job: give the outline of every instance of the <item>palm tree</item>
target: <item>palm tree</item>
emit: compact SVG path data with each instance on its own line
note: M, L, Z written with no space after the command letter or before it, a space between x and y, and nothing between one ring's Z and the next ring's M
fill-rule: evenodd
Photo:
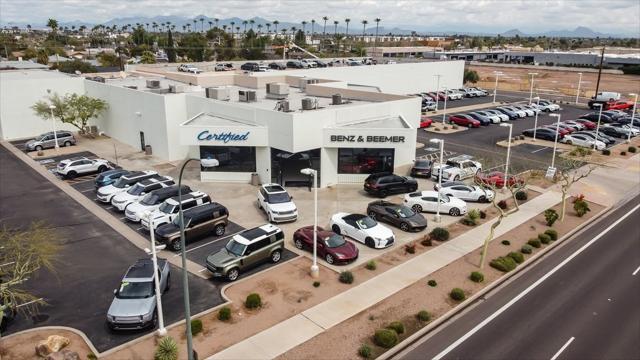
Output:
M316 23L315 19L313 19L311 20L312 26L312 40L313 38L313 37L315 33L315 23Z
M189 23L186 24L188 31L189 32L191 32L191 26L193 26Z
M226 32L227 26L228 25L223 25L222 27L224 32Z
M202 17L199 19L201 23L201 31L204 32L204 18Z
M144 24L146 25L146 30L148 33L149 27L149 23ZM128 25L131 26L131 24Z
M46 26L52 29L52 33L53 31L54 35L58 28L58 21L52 18L49 18Z
M323 31L323 39L324 39L326 32L326 23L329 18L326 16L322 17L322 18L324 22Z
M273 23L275 27L274 33L276 34L276 38L277 36L278 29L277 29L279 22L280 21L276 20L274 21L273 22Z
M32 27L31 27L30 23L29 25L28 23L26 27L29 32L30 32Z
M302 25L302 29L304 35L306 33L306 29L307 21L302 21L301 23Z
M186 32L186 25L182 25L183 32Z
M339 23L339 21L335 20L337 21L332 22L334 23L334 38L337 34L337 27Z
M216 25L215 24L215 28L218 28L219 18L214 18L214 21Z
M379 18L375 18L374 20L376 23L376 33L375 37L374 48L377 47L378 38L378 34L379 22L382 20Z
M167 30L169 30L171 26L171 21L168 21L166 22Z
M266 22L268 23L264 24L266 25L268 33L270 33L270 31L271 23Z
M367 26L368 22L367 20L362 20L363 28L362 39L364 43L364 40L366 28L366 24Z
M212 21L208 21L209 26L209 30L211 30L213 23Z
M244 29L243 31L246 35L246 33L248 22L247 20L243 20L242 23L244 25Z
M261 30L263 26L262 24L258 24L257 26L258 32L258 36L260 36L261 32Z
M232 34L233 32L233 30L235 23L236 22L232 21L230 23L231 27L230 28Z
M252 29L253 31L253 27L255 23L255 20L251 19L249 21L251 31Z

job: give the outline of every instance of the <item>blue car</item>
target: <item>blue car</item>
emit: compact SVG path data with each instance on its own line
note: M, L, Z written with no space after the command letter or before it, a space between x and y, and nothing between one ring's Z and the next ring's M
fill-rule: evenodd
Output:
M112 169L114 170L109 170L101 173L96 177L95 182L95 189L105 186L109 185L113 183L122 176L128 174L129 171L122 169Z

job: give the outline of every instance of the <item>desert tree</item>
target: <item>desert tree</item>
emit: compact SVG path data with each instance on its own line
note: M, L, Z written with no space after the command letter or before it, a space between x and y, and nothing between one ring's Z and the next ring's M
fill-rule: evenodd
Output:
M566 201L572 186L577 182L589 176L597 167L594 165L586 164L582 161L574 159L565 159L561 161L561 165L557 170L555 176L555 181L560 187L562 196L561 207L560 221L563 222L566 212Z
M58 93L53 93L48 96L47 100L41 100L35 103L31 108L38 116L46 120L50 120L52 115L56 119L63 123L70 124L79 129L81 133L85 133L87 124L89 120L98 116L107 109L108 105L104 100L83 95L73 94L67 94L61 97Z

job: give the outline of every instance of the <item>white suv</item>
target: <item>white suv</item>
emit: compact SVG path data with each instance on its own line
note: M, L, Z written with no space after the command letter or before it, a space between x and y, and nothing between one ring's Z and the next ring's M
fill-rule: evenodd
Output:
M99 188L97 192L97 200L104 203L110 203L112 198L117 194L125 191L131 186L132 186L138 182L152 177L159 177L156 171L135 171L122 176L112 184L104 186Z
M451 180L456 181L468 178L474 177L478 171L482 170L482 164L476 161L473 161L471 156L467 155L461 155L448 159L444 165L438 164L434 164L431 175L433 179L437 181L440 174L440 167L442 166L442 181Z
M157 178L151 178L140 181L133 186L127 189L127 191L121 192L112 197L111 203L118 211L124 211L131 204L139 200L151 191L174 185L174 180L170 177L159 177Z
M159 206L157 210L148 215L142 215L141 220L141 225L147 229L149 229L150 220L153 220L154 229L161 225L170 223L178 216L179 210L179 203L177 196L166 200ZM200 205L212 203L210 197L205 193L199 191L195 191L190 193L182 195L182 207L183 211Z
M296 205L293 203L292 198L282 186L278 184L263 184L257 194L259 208L263 209L267 215L269 221L274 222L293 221L297 220L298 213Z
M133 203L126 207L125 214L126 219L133 222L140 222L141 219L147 215L157 210L164 201L170 198L178 195L178 185L172 185L174 186L165 187L148 193L138 201ZM187 194L192 191L190 187L182 184L182 194Z
M56 169L57 173L64 177L73 178L79 175L83 175L88 173L103 172L113 167L110 164L107 160L99 159L90 159L83 157L77 157L60 161Z
M197 74L201 73L203 72L193 65L189 64L182 64L178 66L178 71L185 72L187 72Z

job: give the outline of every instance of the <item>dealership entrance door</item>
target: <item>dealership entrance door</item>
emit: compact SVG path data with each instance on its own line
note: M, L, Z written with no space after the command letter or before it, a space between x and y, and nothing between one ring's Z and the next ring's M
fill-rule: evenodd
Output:
M320 149L315 149L296 153L292 153L274 148L271 148L271 156L272 182L280 184L286 187L293 186L298 186L311 187L313 184L313 177L301 174L300 170L307 168L311 168L318 171L318 184L320 184Z

